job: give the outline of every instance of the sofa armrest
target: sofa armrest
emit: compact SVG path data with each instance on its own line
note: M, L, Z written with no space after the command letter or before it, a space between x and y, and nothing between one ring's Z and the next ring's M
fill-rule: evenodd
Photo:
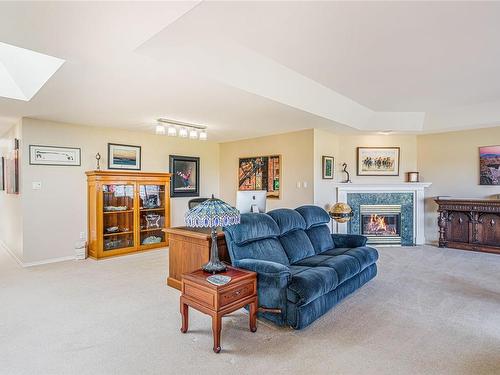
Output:
M336 248L352 248L365 246L367 241L367 237L361 235L347 234L331 234Z
M285 287L287 285L291 275L289 268L286 266L276 262L254 259L245 258L245 259L238 260L236 266L242 268L252 271L256 272L260 278L267 280L266 284L270 283L273 286L279 288Z

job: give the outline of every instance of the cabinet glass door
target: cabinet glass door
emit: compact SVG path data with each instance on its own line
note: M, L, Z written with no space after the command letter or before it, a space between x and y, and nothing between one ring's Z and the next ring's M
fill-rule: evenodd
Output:
M140 246L146 246L165 242L165 234L162 230L165 226L166 194L165 185L159 184L153 184L149 185L139 185L139 205L140 209L139 213L140 227Z
M110 184L103 186L103 249L104 253L132 247L134 247L134 184Z

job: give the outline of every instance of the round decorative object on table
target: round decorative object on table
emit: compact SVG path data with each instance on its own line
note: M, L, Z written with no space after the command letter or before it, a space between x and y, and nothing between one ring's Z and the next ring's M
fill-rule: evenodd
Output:
M349 221L354 215L352 209L349 205L345 203L339 202L334 205L334 206L330 208L329 212L328 212L331 218L340 223L345 223Z

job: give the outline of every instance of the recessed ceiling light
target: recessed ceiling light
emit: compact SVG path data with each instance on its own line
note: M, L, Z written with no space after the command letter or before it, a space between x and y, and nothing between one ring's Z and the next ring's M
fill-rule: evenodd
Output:
M0 96L8 98L29 101L62 65L65 60L26 49L0 42Z

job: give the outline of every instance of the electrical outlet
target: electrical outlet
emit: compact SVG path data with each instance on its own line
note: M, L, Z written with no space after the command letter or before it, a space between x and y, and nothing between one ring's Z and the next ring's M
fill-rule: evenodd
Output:
M32 189L35 190L41 190L42 186L42 182L38 181L36 182L32 182Z
M85 238L85 232L80 232L80 240L84 240Z

